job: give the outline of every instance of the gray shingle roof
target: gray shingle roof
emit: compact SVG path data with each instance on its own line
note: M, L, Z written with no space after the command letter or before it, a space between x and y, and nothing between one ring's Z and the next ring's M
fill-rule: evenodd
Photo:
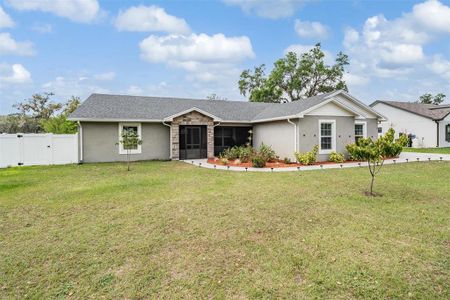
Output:
M262 103L238 101L186 99L178 98L154 97L98 94L93 94L87 98L79 108L70 115L70 119L75 120L91 119L100 120L162 120L176 114L190 109L195 107L226 121L252 122L261 120L286 117L298 114L326 100L331 93L327 93L302 100L288 103Z
M415 114L435 120L441 120L445 118L450 112L450 105L442 105L426 104L411 102L389 101L378 100L370 105L372 107L378 103L383 103L387 105L407 111Z

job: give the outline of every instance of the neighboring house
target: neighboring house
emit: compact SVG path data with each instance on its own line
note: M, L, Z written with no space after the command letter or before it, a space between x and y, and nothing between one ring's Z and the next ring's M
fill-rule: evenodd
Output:
M396 131L396 135L403 134L412 135L412 147L450 147L450 105L441 105L425 104L408 102L386 101L374 101L370 106L388 119L380 123L378 131L382 134L391 127Z
M258 147L263 143L271 146L281 158L287 157L294 159L294 151L305 152L311 150L317 143L320 147L319 160L326 160L332 151L346 153L345 146L361 137L377 138L377 124L383 116L345 92L337 91L289 103L260 103L237 101L180 99L174 98L92 94L68 119L79 122L80 150L80 160L86 162L122 161L126 159L124 150L118 142L123 130L134 130L144 142L132 150L133 160L170 159L191 159L217 156L225 148L246 143L251 132L253 146Z

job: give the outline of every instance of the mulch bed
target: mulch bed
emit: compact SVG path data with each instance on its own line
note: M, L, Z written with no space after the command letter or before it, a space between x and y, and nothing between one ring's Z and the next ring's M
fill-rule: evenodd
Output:
M224 166L243 167L243 168L247 167L248 168L253 167L251 162L249 162L237 164L233 160L229 160L229 164L225 165L217 158L211 158L206 161L210 164ZM268 162L265 167L266 168L280 168L291 167L295 167L308 166L297 163L293 163L287 164L282 161L277 161L279 162ZM323 161L325 162L317 162L312 165L323 165L334 164L339 165L339 163L336 163L328 161ZM347 160L342 164L349 163L354 163L358 161L351 161Z

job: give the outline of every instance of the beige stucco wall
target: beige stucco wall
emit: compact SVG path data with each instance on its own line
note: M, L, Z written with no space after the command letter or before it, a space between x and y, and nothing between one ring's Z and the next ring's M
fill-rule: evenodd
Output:
M298 121L299 127L299 131L298 146L299 152L306 152L311 150L315 145L319 144L319 120L336 120L336 152L347 154L345 146L355 141L354 129L355 121L357 121L354 117L334 116L306 116ZM377 120L373 119L359 120L367 123L367 136L373 139L377 139ZM318 154L318 161L324 161L328 160L328 154Z
M290 124L285 120L281 121L278 121L254 124L253 127L253 146L257 148L263 143L272 147L272 148L281 159L287 157L291 159L291 160L295 160L294 154L294 125Z
M355 118L352 116L305 116L304 118L291 120L297 125L297 148L299 152L306 152L311 150L315 145L319 144L319 120L336 120L336 151L345 154L347 153L345 146L350 143L353 143L355 138L354 133ZM272 147L280 158L288 157L294 160L294 134L295 130L293 125L287 122L287 120L278 121L254 124L253 129L253 146L258 147L263 143ZM367 126L367 137L377 138L377 119L365 119ZM321 154L317 156L319 161L327 161L329 155L325 154Z
M82 128L83 162L101 162L122 161L126 161L126 155L119 154L119 147L117 144L119 140L119 123L83 122ZM142 152L139 154L131 154L131 160L165 160L169 159L170 153L170 148L169 144L170 134L169 128L160 123L141 123L142 129Z

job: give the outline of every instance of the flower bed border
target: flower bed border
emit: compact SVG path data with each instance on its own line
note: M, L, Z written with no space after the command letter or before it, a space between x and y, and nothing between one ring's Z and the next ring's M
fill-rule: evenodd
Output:
M297 163L293 163L287 164L282 161L274 162L268 162L265 167L259 169L284 168L300 167L313 166L328 165L332 164L337 165L351 163L357 163L360 161L347 160L341 163L337 163L329 161L317 162L313 164L309 165L305 165ZM229 164L222 164L218 158L209 158L206 162L213 165L222 166L226 166L246 168L253 168L252 162L243 163L237 164L234 163L234 160L229 160Z

